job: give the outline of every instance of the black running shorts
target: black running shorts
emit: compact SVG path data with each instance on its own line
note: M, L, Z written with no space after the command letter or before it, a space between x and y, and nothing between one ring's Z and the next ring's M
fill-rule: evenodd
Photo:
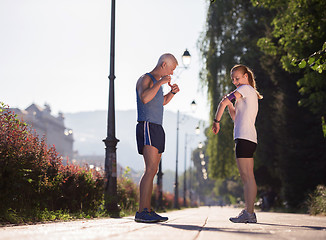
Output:
M143 154L143 149L145 145L148 145L153 146L158 149L158 153L163 153L165 148L165 133L163 128L162 125L144 121L138 122L138 123L136 127L136 135L138 152L139 154Z
M253 158L253 155L256 149L257 145L257 144L251 141L243 139L235 139L235 146L236 158Z

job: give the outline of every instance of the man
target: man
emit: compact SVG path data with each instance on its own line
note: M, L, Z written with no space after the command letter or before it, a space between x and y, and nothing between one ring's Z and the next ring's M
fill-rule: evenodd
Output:
M167 53L160 57L156 66L152 71L141 76L137 82L136 86L138 122L136 129L136 133L138 152L143 155L145 166L145 170L140 182L140 191L139 210L135 216L135 221L148 223L151 222L165 221L169 218L160 216L151 209L151 196L153 188L153 180L158 170L159 163L165 146L165 134L162 126L163 114L163 106L170 102L174 95L179 92L179 88L177 84L170 84L172 74L178 64L176 58L171 54ZM162 85L167 83L171 86L171 91L165 95L163 95Z

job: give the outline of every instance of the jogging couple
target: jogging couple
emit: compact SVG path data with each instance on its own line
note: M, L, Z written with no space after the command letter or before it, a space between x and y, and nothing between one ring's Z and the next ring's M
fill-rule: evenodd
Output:
M179 88L177 84L170 85L171 77L178 64L176 58L171 54L167 53L162 55L159 59L156 66L152 71L141 76L138 80L136 86L138 123L136 127L136 133L137 145L139 154L143 155L145 166L144 173L141 179L139 188L140 192L139 209L135 216L135 221L149 223L167 221L169 218L161 216L151 209L151 198L153 187L153 180L158 170L159 163L165 146L165 134L162 126L163 116L163 106L169 103L175 95L179 92ZM232 82L237 88L221 100L218 106L213 123L212 131L216 134L220 131L220 121L226 106L234 123L234 134L236 158L237 164L244 187L245 207L237 217L230 218L230 221L237 223L256 223L257 221L254 211L254 203L257 193L257 189L253 169L254 164L253 155L256 149L257 143L257 136L255 126L255 121L258 110L258 100L263 98L256 89L256 84L253 72L247 67L243 65L235 65L230 71ZM172 88L167 94L163 95L162 85L167 84Z

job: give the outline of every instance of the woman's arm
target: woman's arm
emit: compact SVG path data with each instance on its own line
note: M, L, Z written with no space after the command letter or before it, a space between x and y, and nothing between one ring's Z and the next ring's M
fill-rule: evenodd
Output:
M214 120L212 129L215 135L216 134L219 132L220 128L220 121L226 106L229 104L227 103L231 101L226 98L225 96L220 102L217 108L217 109Z
M235 115L235 109L231 101L233 99L237 99L241 97L241 94L236 91L234 91L223 98L219 104L216 112L215 117L213 124L212 131L213 129L214 134L216 134L219 132L220 128L220 120L227 105L231 117L234 121Z
M234 91L226 96L230 101L230 104L228 104L228 108L229 114L232 120L234 121L235 117L235 108L231 101L232 99L236 99L236 100L242 97L242 96L239 92L235 90L236 91Z
M233 104L229 104L228 107L229 114L232 120L234 121L235 117L235 106L234 108Z

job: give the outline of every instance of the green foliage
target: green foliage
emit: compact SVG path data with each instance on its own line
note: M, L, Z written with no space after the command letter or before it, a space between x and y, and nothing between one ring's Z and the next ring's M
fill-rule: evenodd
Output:
M291 62L291 65L296 66L298 65L299 68L304 68L308 65L311 69L321 74L322 72L326 70L326 42L324 42L322 49L310 55L309 57L297 60L296 58L293 58Z
M322 127L324 135L324 138L326 138L326 124L325 117L322 117Z
M326 100L326 91L325 93L326 86L325 82L326 83L324 74L320 74L311 71L306 73L297 81L297 84L299 88L299 92L302 96L306 96L298 101L299 106L303 106L309 108L311 112L312 112L321 116L321 117L325 115L322 114L326 114L325 106ZM312 82L311 79L315 79ZM310 104L313 102L315 104Z
M239 56L244 50L238 43L242 40L240 26L247 14L242 10L242 6L239 6L236 1L228 1L217 1L209 6L207 16L207 27L199 42L199 46L204 64L204 68L200 73L202 84L207 86L208 92L208 98L211 107L210 112L210 119L213 119L219 102L222 97L234 89L230 79L229 71L233 65L239 61ZM234 162L233 146L232 135L233 125L228 116L223 115L221 125L221 129L218 135L215 135L211 132L207 133L208 141L207 152L210 159L209 168L209 173L211 178L217 178L231 176L238 170Z
M215 182L215 185L214 190L217 196L220 196L223 203L226 204L237 204L239 203L238 199L243 199L243 185L241 182L240 178L228 178L224 179L220 179Z
M129 178L130 170L131 169L127 168L124 173L123 176L118 178L117 181L117 192L120 206L123 211L128 212L134 212L138 210L138 197L139 199L138 189L137 185L133 182L131 178Z
M270 42L275 42L270 46L264 46L264 41L259 41L259 44L263 50L268 49L268 53L272 55L279 54L283 54L282 63L284 68L288 71L294 71L288 63L299 61L302 63L299 67L304 68L303 60L306 62L310 60L311 64L321 66L325 66L325 31L326 23L325 18L326 14L324 10L326 6L325 1L318 0L306 1L290 1L276 0L272 1L268 0L252 0L254 6L275 10L276 14L272 22L273 28L273 38L261 38ZM309 50L314 50L315 54L309 54ZM321 61L316 63L317 58ZM297 60L301 58L302 60Z
M151 204L152 206L156 206L157 210L162 210L173 209L174 201L174 193L166 192L163 191L162 194L162 209L158 209L161 207L159 206L158 205L158 199L159 195L158 186L155 184L153 188L153 190L151 198ZM179 202L179 206L182 206L183 204L183 197L182 199L180 192L178 202ZM179 183L181 183L179 186L179 190L180 190L184 187L181 185L183 182L181 176L179 178Z
M308 202L309 213L313 215L321 214L326 215L326 187L323 185L318 185L316 189L313 194L311 194L309 199Z
M72 165L63 165L61 156L59 156L54 147L48 148L44 139L39 140L38 136L24 123L18 120L5 104L1 104L0 121L0 215L5 216L1 221L12 221L19 222L23 219L42 220L44 219L51 220L56 213L62 216L59 211L67 211L71 213L75 213L80 211L87 212L96 212L103 201L103 187L104 181L102 176L98 172Z
M261 49L263 51L273 56L276 56L278 52L278 49L275 44L272 40L266 37L265 37L258 39L257 44Z
M259 62L263 55L256 44L259 38L262 37L265 30L265 26L269 25L268 17L270 13L263 9L256 9L247 1L239 1L217 1L209 7L207 15L207 28L201 39L200 44L203 60L206 64L201 74L201 81L208 86L208 97L211 107L210 115L212 120L220 99L226 94L234 89L230 79L229 71L233 65L240 63L245 64L253 69L259 78L257 80L258 88L264 89L267 97L260 103L264 105L261 111L264 118L270 118L271 111L269 109L274 108L273 95L274 83L271 82ZM208 138L207 152L210 158L209 166L211 178L219 178L232 177L238 174L234 153L233 130L233 123L227 113L222 116L221 129L217 136L210 132L207 134ZM258 118L257 127L261 129L263 124L269 127L269 123L262 121ZM264 138L263 141L269 137L269 133L261 135L260 139Z
M48 148L44 138L40 140L36 134L23 122L19 121L14 113L13 114L5 104L0 103L0 219L0 223L16 223L46 221L65 220L80 218L88 218L104 216L109 216L104 208L104 179L103 174L87 167L82 167L70 164L64 165L62 162L62 158L56 151L54 147ZM117 179L117 196L121 209L121 215L124 216L132 214L138 209L138 186L130 179L130 170L128 167L122 176ZM172 208L173 197L163 192L163 201L166 208Z
M294 20L301 20L295 15L292 20L286 8L290 8L300 2L275 0L255 1L255 6L243 0L227 1L220 0L209 6L207 17L207 27L200 40L200 48L205 65L201 73L202 84L208 86L208 99L211 105L210 115L212 120L218 103L223 95L233 89L229 80L228 71L235 63L241 63L250 67L255 74L259 91L264 95L264 99L259 102L259 111L256 124L259 144L255 156L255 174L260 193L267 192L275 192L280 202L286 202L289 207L300 208L308 193L319 184L326 182L325 174L326 166L325 139L321 130L325 124L320 124L325 112L325 75L308 69L303 71L291 64L294 53L288 55L287 51L298 50L296 59L304 59L323 45L325 32L309 32L311 39L300 28L306 29L306 25L302 23L293 28L294 33L284 36L283 31L289 30L291 26L280 26ZM234 177L238 175L234 159L231 123L225 115L222 119L221 132L217 136L208 133L207 151L209 158L209 173L220 182L220 178ZM317 59L314 55L315 59L306 59L306 65L313 64ZM318 24L323 25L318 21L312 21L311 27L315 28ZM302 4L324 4L320 2L312 1L308 3L304 2ZM317 10L316 19L320 19L321 8ZM284 71L285 66L291 69L291 73ZM274 30L276 25L279 32L275 35ZM300 11L306 9L304 5ZM300 37L295 39L297 33ZM303 22L307 19L304 15ZM276 19L284 16L284 19Z
M301 78L298 82L302 96L302 101L304 101L311 107L311 111L325 117L326 112L325 108L317 107L318 104L325 105L326 85L326 76L325 72L326 68L326 10L326 2L321 0L300 1L266 0L252 0L254 6L261 7L273 10L275 13L272 23L273 28L271 35L265 36L258 40L258 46L267 54L274 56L279 56L283 68L289 72L299 72L304 70L304 82ZM315 74L310 74L312 69ZM318 73L322 76L317 77Z
M36 213L32 215L36 216L36 220L39 221L46 221L63 220L68 220L72 219L72 217L68 212L67 210L63 211L64 210L50 211L46 208L42 211L36 210Z
M192 154L192 158L191 158L194 164L194 170L192 174L196 180L192 183L192 187L197 193L202 198L211 194L212 191L211 191L214 186L214 180L210 177L211 175L211 168L209 168L211 159L207 153L207 142L202 148L198 148L193 151Z
M237 166L235 160L234 148L233 139L233 122L228 118L226 118L230 116L224 116L221 122L221 126L224 128L219 133L218 138L214 133L210 131L208 133L208 138L211 139L207 144L207 151L209 158L209 174L210 178L214 179L224 178L237 175L238 173Z

